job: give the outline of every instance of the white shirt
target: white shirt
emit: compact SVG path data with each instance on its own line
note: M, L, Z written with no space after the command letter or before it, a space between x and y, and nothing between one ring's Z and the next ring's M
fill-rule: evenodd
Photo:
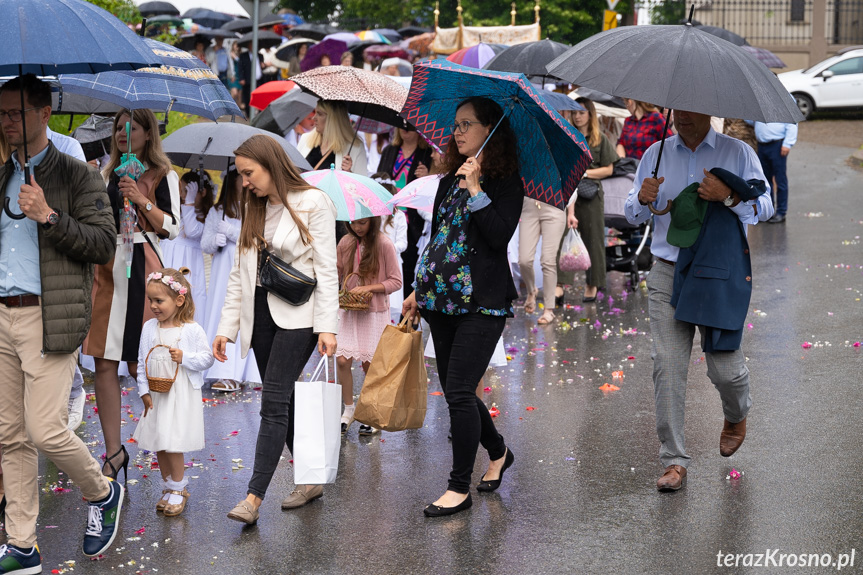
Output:
M56 133L46 126L46 134L48 138L59 151L75 158L83 162L87 161L81 144L75 138Z

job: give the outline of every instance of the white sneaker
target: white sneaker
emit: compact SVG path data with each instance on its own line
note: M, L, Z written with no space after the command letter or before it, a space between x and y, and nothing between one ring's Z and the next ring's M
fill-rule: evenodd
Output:
M67 429L74 431L82 424L84 408L87 394L82 392L78 397L69 399L68 404L68 422Z

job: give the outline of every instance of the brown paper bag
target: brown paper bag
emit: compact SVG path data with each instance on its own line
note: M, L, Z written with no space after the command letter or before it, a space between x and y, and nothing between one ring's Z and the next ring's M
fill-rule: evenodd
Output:
M387 325L382 335L368 370L354 415L356 421L387 431L397 431L422 428L425 416L427 397L427 377L422 348L422 333L413 329L406 317L399 325Z

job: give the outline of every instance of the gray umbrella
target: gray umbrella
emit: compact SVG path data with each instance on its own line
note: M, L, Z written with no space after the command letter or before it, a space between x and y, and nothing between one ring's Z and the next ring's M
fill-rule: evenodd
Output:
M253 126L282 135L290 131L313 111L318 101L317 97L295 88L281 96L269 104L261 113L256 115L252 121Z
M804 120L793 98L770 70L742 49L720 38L700 31L689 25L649 26L621 27L597 34L578 44L548 64L549 73L579 86L583 86L618 96L652 103L663 107L726 117L772 122L796 123Z
M229 122L215 123L206 122L189 125L179 129L163 140L163 150L175 165L186 168L196 169L200 167L200 161L203 156L203 169L224 170L234 157L234 150L252 136L259 135L274 136L270 132L247 125ZM283 138L274 137L300 171L308 171L312 168L298 150Z

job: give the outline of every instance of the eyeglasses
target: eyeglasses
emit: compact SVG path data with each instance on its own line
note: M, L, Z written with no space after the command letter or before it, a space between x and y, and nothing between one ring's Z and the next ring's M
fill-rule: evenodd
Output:
M466 134L470 128L474 124L483 124L478 121L469 121L465 120L465 121L454 123L450 128L450 133L455 133L456 130L462 134Z
M21 122L23 113L28 111L37 110L41 107L32 107L27 109L19 110L12 110L6 111L0 110L0 122L4 121L7 117L11 122L16 123Z

